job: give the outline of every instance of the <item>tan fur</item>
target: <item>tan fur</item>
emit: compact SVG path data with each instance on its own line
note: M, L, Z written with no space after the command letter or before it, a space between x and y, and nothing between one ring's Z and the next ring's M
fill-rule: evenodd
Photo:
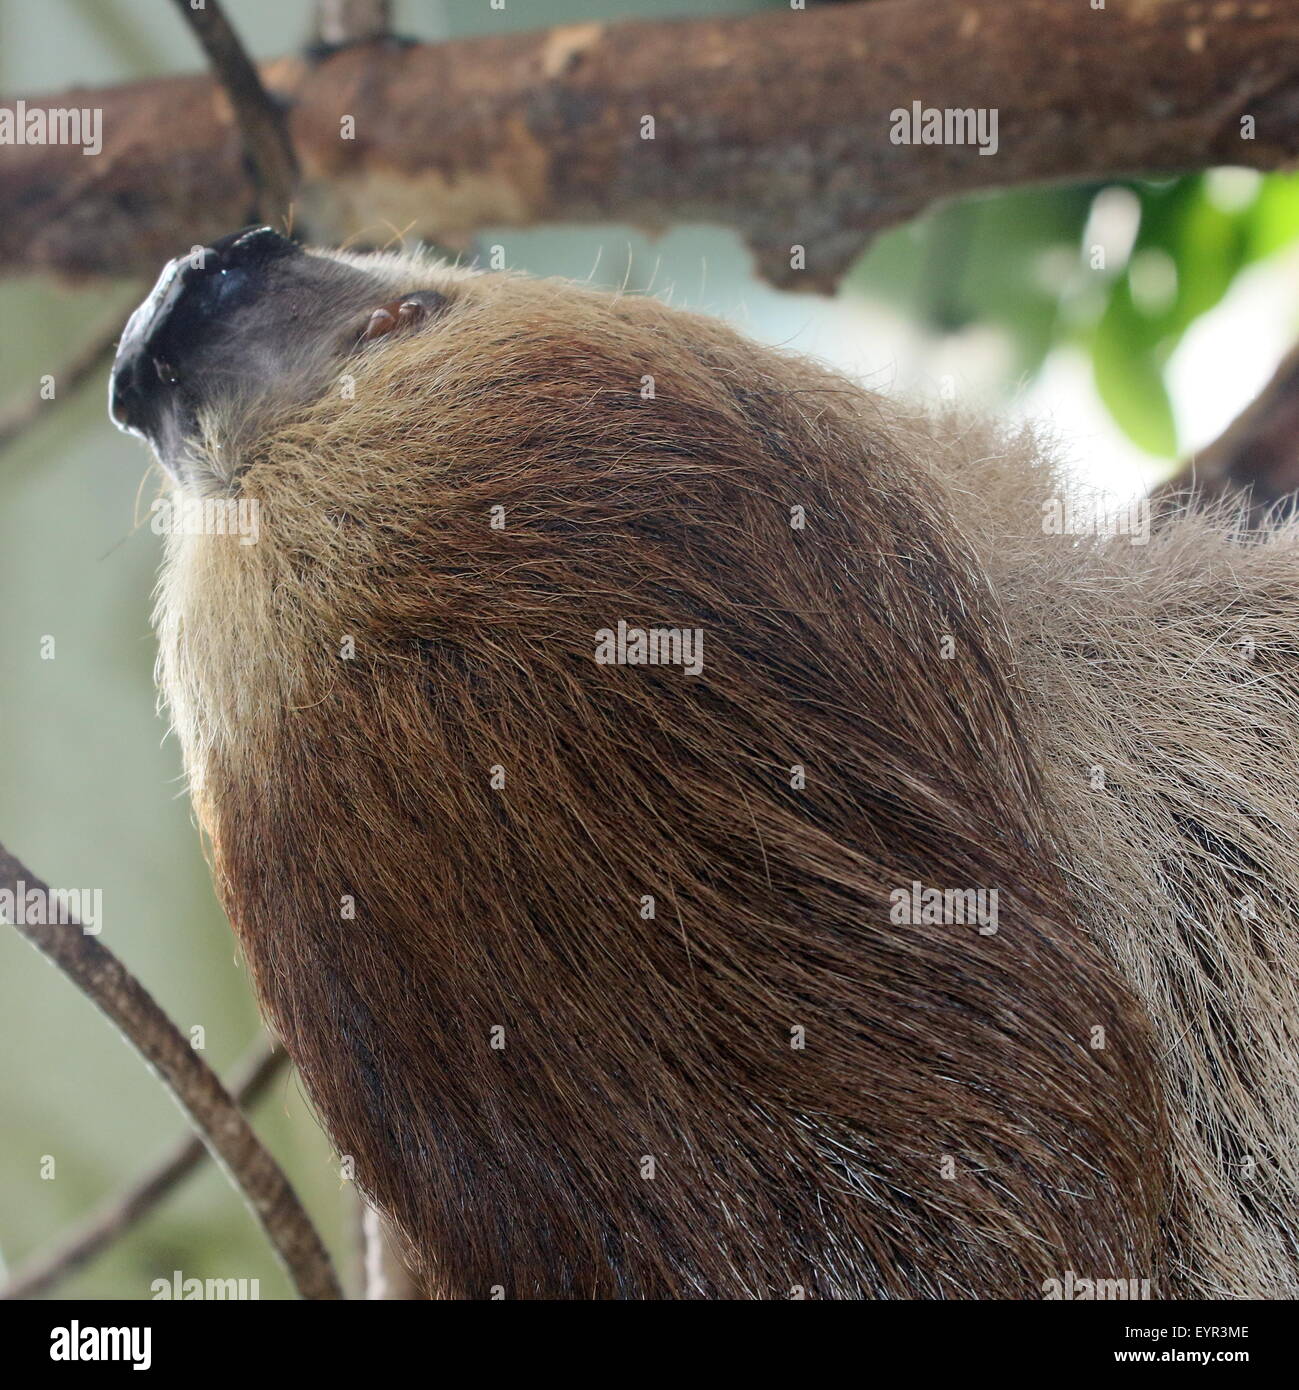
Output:
M208 422L211 475L263 505L260 542L194 535L170 542L158 609L162 685L181 739L220 888L267 1009L358 1182L393 1219L430 1284L449 1296L902 1296L1038 1298L1050 1278L1147 1278L1156 1297L1295 1293L1296 990L1299 559L1293 533L1247 545L1193 516L1141 547L1043 536L1039 502L1059 486L1034 443L919 420L827 373L660 304L507 277L458 277L411 262L408 282L447 290L448 315L357 366L354 400L335 392L273 420ZM595 632L618 622L703 628L705 670L595 665ZM912 883L999 890L999 931L890 921L891 893Z
M1155 1023L1172 1132L1168 1294L1175 1296L1299 1296L1299 799L1299 531L1292 523L1264 534L1243 532L1240 503L1183 515L1142 547L1126 541L1063 543L1034 525L1041 499L1065 487L1038 452L1030 462L994 448L963 449L952 465L969 505L987 509L980 522L984 562L1009 616L1036 740L1064 842L1066 868L1091 928L1133 984ZM1090 786L1093 767L1104 768L1105 790Z

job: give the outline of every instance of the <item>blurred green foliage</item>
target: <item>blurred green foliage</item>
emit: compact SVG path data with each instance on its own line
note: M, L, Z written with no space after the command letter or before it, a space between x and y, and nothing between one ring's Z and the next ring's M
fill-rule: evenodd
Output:
M880 239L852 273L850 289L890 302L937 332L956 332L976 324L995 324L1010 340L1019 376L1032 376L1055 346L1072 342L1090 353L1097 391L1122 431L1150 454L1176 457L1179 444L1164 374L1168 358L1193 322L1218 304L1242 270L1299 239L1299 176L1230 169L1167 180L1094 184L1011 192L953 203Z

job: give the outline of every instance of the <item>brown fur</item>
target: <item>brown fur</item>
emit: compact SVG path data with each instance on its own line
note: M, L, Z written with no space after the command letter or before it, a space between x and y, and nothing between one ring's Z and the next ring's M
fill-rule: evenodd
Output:
M236 422L209 421L211 474L263 505L259 544L208 535L171 541L159 603L162 675L226 903L263 999L336 1143L438 1292L459 1297L902 1296L1037 1298L1052 1277L1150 1278L1155 1295L1295 1293L1295 770L1299 765L1299 560L1292 535L1247 548L1193 517L1142 548L1042 536L1038 500L1057 486L1034 447L919 421L817 368L747 343L721 325L650 302L502 276L462 277L410 262L410 283L447 289L449 313L358 367L356 392L289 409L228 456ZM595 664L595 633L618 622L704 629L704 671ZM913 883L999 890L999 929L892 923L889 895ZM1246 631L1259 642L1252 665L1232 658L1227 644ZM1249 921L1233 905L1248 890L1262 905Z

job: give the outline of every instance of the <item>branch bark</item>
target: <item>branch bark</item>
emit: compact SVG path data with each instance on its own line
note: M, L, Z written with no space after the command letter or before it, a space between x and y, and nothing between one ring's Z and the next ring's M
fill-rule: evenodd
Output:
M399 1253L398 1238L383 1217L366 1203L358 1193L358 1231L362 1268L362 1297L367 1300L413 1301L423 1299L423 1294Z
M1215 441L1188 459L1175 475L1151 494L1156 503L1178 505L1192 493L1207 501L1238 494L1249 503L1249 518L1255 525L1267 518L1279 502L1299 492L1299 346L1289 352L1261 392Z
M135 977L97 939L84 933L77 924L14 923L15 930L51 960L113 1022L163 1082L202 1135L204 1142L249 1203L301 1297L311 1299L341 1299L342 1294L327 1251L284 1173L260 1141L220 1081ZM17 896L34 891L51 902L50 888L0 845L0 886Z
M1299 12L1290 0L1111 0L1103 10L1051 0L881 0L762 15L645 23L589 24L431 45L350 46L319 63L287 58L261 70L266 85L288 104L304 214L317 237L337 242L360 235L386 240L394 224L448 247L462 247L483 227L616 220L653 230L681 221L730 224L742 232L767 279L784 286L829 289L876 232L912 217L935 200L995 187L1195 169L1220 163L1275 169L1299 158ZM36 106L100 106L105 148L96 159L71 146L0 146L0 271L47 269L76 274L150 272L184 245L216 237L240 222L250 200L231 105L208 78L194 75L38 100ZM983 157L975 146L893 144L891 112L918 100L930 107L997 109L999 152ZM806 247L806 270L790 266L794 245ZM645 116L655 117L655 139L641 138ZM1254 118L1253 139L1241 138L1243 116Z
M258 72L217 0L209 0L197 10L186 0L172 0L199 41L217 78L230 100L255 190L257 216L264 222L288 226L298 171L284 115L264 88Z

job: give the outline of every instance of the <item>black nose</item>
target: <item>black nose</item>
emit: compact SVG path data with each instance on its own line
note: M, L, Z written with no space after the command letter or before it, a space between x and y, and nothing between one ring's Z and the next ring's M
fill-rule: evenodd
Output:
M120 341L110 381L110 416L120 427L156 441L160 420L177 395L194 402L199 384L193 377L198 348L213 337L233 311L263 293L271 265L285 257L303 254L293 242L263 225L233 233L168 264L147 299L133 312Z

